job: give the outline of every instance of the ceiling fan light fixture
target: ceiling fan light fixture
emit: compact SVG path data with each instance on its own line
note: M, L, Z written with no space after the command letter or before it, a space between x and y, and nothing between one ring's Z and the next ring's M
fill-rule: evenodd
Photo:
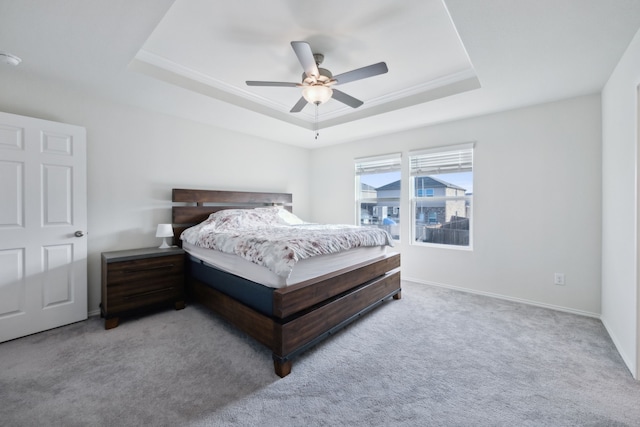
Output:
M329 87L321 85L313 85L304 87L302 94L305 99L310 103L314 104L319 105L326 102L331 98L333 94L333 90Z
M292 41L291 45L304 71L301 83L264 81L246 81L247 86L284 87L302 87L302 95L290 111L290 113L300 113L308 102L317 106L316 107L332 98L352 108L359 108L363 102L337 89L333 90L330 85L346 83L367 78L389 72L385 62L381 62L353 70L334 76L328 69L318 67L323 62L324 56L318 53L314 54L308 42L301 41Z

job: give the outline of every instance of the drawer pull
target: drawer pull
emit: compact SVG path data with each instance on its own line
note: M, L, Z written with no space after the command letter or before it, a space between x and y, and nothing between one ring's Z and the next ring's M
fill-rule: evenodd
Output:
M134 269L128 269L122 270L126 274L131 274L139 272L155 270L170 269L174 267L174 265L172 264L167 264L165 265L149 267Z
M143 297L154 294L172 291L174 288L172 287L168 287L170 288L166 288L140 293L123 297L124 300L132 299L137 298Z

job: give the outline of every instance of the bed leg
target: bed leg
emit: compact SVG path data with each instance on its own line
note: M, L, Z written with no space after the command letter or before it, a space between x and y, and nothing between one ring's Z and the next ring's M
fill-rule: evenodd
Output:
M399 291L394 295L393 294L393 299L399 300L400 298L401 300L401 290Z
M285 361L279 360L274 358L274 366L275 372L279 377L283 378L288 375L291 371L292 365L292 361L290 360L283 360Z
M115 328L119 325L119 317L111 317L113 318L109 318L105 319L105 330L107 330Z

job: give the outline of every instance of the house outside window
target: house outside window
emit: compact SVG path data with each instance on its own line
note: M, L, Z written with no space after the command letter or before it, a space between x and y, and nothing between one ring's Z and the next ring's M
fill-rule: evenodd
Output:
M400 234L401 153L355 159L356 210L356 223L365 226L382 228L388 231L395 240L399 240Z
M420 197L433 197L434 195L434 189L432 188L417 188L417 196Z
M435 210L427 213L428 220L428 224L430 225L434 225L438 223L438 216L436 211Z
M410 152L409 157L411 180L412 233L414 244L437 245L444 245L461 248L472 248L472 209L473 187L473 144L460 145Z

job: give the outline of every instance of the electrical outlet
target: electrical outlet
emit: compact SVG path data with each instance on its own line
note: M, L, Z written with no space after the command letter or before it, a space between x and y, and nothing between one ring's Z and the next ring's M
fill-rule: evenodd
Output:
M565 285L565 274L563 273L554 273L554 284L557 285Z

